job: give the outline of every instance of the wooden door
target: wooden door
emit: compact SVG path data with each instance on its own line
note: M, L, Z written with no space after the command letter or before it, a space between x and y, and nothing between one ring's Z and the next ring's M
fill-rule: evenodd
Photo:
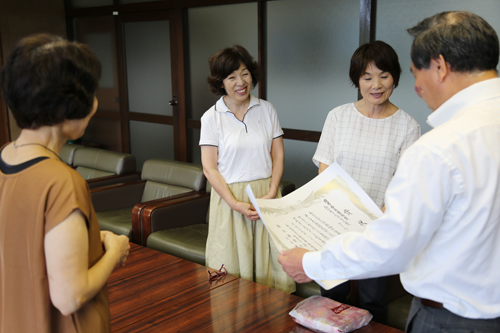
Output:
M75 39L91 45L104 66L98 94L99 104L98 110L83 138L84 142L94 142L104 148L131 153L136 156L138 170L147 159L157 158L186 160L186 139L183 54L181 21L178 13L175 9L150 12L116 13L112 16L98 16L78 18L75 22Z

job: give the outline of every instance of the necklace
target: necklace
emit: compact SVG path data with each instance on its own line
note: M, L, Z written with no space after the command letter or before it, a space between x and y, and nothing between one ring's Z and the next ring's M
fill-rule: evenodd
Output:
M47 147L46 146L39 143L29 143L18 145L16 145L16 140L13 144L13 147L16 148L22 147L25 146L33 145L40 146L44 148L52 153L60 159L58 160L61 160L60 156L55 152L51 149Z

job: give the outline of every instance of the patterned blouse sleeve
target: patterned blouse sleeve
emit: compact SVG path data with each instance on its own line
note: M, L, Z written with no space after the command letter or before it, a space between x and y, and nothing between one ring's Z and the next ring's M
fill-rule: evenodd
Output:
M327 165L331 165L334 161L334 156L335 134L337 121L335 115L332 110L328 115L325 122L318 145L315 153L312 159L314 164L319 167L320 162Z
M402 146L401 145L400 156L401 156L408 147L409 147L416 141L420 138L421 134L421 130L420 126L417 121L412 118L411 118L408 125L409 128L407 133L406 138Z

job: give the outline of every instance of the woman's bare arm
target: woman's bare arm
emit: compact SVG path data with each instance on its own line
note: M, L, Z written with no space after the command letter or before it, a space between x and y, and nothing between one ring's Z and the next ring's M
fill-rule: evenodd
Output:
M125 236L118 236L110 232L102 232L101 237L106 251L102 258L92 267L88 269L88 232L85 219L80 210L75 210L62 222L47 233L45 237L45 254L49 285L50 297L53 304L64 315L68 315L76 311L97 294L101 290L115 266L125 261L129 250L129 239Z
M273 139L271 148L272 168L271 184L270 185L269 193L262 197L264 199L273 199L276 197L283 172L284 166L284 149L283 140L282 136L277 138Z
M329 167L330 166L325 164L321 162L319 164L318 174L321 174L325 169Z
M213 188L232 209L244 215L251 220L255 220L259 218L258 214L251 204L238 201L235 199L225 180L218 170L217 168L218 158L218 147L210 146L201 146L201 156L204 173Z

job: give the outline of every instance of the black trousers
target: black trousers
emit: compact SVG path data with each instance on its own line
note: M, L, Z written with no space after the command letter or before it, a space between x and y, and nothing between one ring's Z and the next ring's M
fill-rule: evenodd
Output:
M423 305L417 298L413 298L406 328L406 333L492 333L496 333L500 332L500 317L492 319L470 319L459 316L445 309L439 309L430 307Z
M384 324L387 322L387 306L386 302L387 286L388 277L381 277L369 279L358 280L359 307L369 311L373 316L374 321ZM321 288L321 295L342 303L351 304L350 300L348 297L350 293L350 282L348 281L338 286L328 290Z

